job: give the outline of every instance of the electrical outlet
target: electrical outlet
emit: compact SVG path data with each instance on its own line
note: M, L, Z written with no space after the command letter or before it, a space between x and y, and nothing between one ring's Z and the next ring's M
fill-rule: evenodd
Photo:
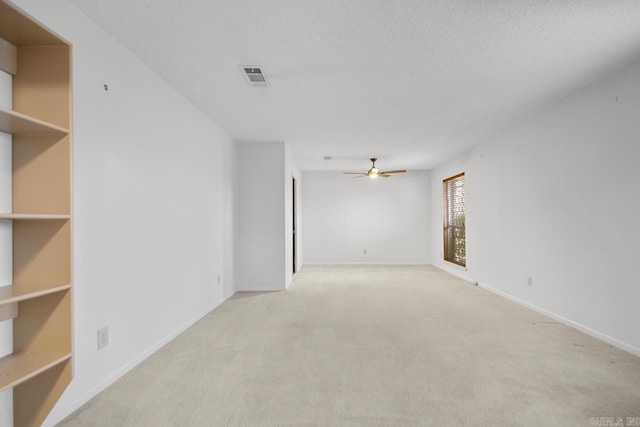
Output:
M528 277L527 280L527 285L530 287L532 287L532 277Z
M367 253L367 249L364 249L363 252L366 256Z
M109 330L108 326L98 330L97 333L97 338L98 350L99 350L105 347L109 344Z

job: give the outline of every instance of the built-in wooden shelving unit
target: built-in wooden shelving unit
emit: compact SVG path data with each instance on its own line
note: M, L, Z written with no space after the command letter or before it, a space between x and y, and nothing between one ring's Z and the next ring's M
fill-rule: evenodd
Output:
M71 153L71 45L5 0L0 0L0 69L12 75L13 109L0 108L0 131L12 134L12 212L0 213L0 221L9 221L12 229L13 253L13 280L11 286L0 287L0 320L13 319L13 353L0 359L0 391L13 388L13 418L15 427L40 426L72 378L72 266Z

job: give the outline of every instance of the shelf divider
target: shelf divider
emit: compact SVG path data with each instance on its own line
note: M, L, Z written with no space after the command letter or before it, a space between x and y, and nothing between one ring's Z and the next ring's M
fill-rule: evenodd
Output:
M14 353L0 359L0 392L4 390L18 385L55 366L71 358L71 353L61 354L41 354L31 352L25 353Z
M70 219L70 214L38 214L16 213L0 213L0 220L66 220Z
M31 284L29 285L5 286L0 288L0 305L9 304L35 298L58 292L66 291L66 290L71 289L71 284L54 285L48 284Z
M69 134L69 130L64 128L15 111L0 107L0 131L16 135L39 134L47 134L56 135L61 137L65 135Z

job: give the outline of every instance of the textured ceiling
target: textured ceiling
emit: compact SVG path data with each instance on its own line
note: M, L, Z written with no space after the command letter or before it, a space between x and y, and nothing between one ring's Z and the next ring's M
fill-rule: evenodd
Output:
M72 0L80 9L100 25L239 141L283 141L291 143L299 165L307 170L367 169L370 156L377 156L382 168L428 169L463 150L486 139L609 72L640 59L640 0L425 0L407 1L371 0L179 0ZM242 77L239 65L261 65L272 85L268 88L251 88ZM334 156L330 162L322 156Z

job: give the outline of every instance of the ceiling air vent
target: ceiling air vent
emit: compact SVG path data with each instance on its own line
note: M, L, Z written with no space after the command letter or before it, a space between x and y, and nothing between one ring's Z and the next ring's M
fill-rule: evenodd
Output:
M258 66L241 66L246 79L250 86L257 87L268 87L268 83L265 76L262 71L262 69Z

